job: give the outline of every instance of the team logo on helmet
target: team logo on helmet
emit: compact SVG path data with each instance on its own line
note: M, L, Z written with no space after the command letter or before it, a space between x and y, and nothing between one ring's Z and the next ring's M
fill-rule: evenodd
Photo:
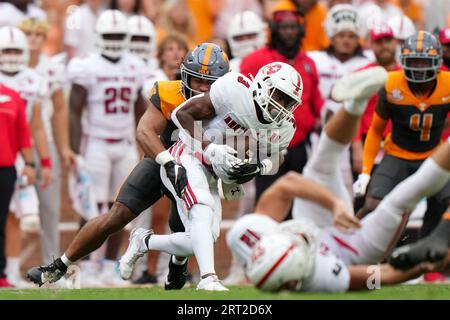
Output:
M281 64L272 64L268 65L262 70L264 74L270 75L276 73L280 70L281 70L282 66Z

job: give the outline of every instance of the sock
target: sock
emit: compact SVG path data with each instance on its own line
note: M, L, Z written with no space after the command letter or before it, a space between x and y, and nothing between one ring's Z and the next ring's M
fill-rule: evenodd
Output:
M66 254L63 254L60 258L63 264L67 267L68 267L72 264L72 260L71 262L67 257Z
M359 116L363 114L365 111L368 101L367 99L356 99L352 101L345 101L344 103L344 107L347 112L353 115Z
M348 144L342 144L335 141L328 136L324 130L320 137L316 152L313 153L312 157L307 166L308 167L312 167L314 171L326 174L336 172L334 171L340 170L340 166L342 155L348 148ZM323 159L328 159L324 163Z
M192 256L194 252L193 252L191 240L188 233L183 233L175 233L168 235L156 235L154 234L149 237L147 237L147 241L146 245L149 250L153 250L162 251L175 256L179 256L183 257Z
M211 274L215 274L214 261L214 241L212 232L213 210L208 206L200 204L196 204L191 209L189 213L190 223L190 234L192 242L192 246L200 271L200 275Z
M188 258L184 258L184 259L180 261L181 260L178 260L176 256L172 255L171 257L172 263L176 265L180 265L180 266L185 264L187 262Z
M426 198L435 194L443 188L450 179L450 172L440 167L432 158L428 158L415 173L398 185L382 201L388 203L394 207L403 209L412 210L422 198Z
M5 273L8 275L20 275L20 257L7 257Z

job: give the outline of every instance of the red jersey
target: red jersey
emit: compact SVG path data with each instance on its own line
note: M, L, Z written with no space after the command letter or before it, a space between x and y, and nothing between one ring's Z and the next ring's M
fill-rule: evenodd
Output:
M1 84L0 85L0 143L2 151L0 153L0 167L10 167L14 165L17 154L21 149L27 148L31 148L31 143L30 130L26 118L24 101L22 100L17 92Z
M294 113L296 130L289 146L292 147L302 142L314 127L316 120L320 119L320 112L324 102L319 90L319 78L314 61L303 52L299 52L291 64L287 58L282 55L274 49L267 46L256 51L244 58L241 64L240 71L242 74L255 76L261 67L269 63L277 61L286 63L291 65L298 71L302 78L303 84L302 104Z

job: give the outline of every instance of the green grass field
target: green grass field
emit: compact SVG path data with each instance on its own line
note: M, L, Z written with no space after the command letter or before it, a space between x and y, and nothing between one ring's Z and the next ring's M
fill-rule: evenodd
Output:
M75 300L79 299L98 300L170 300L200 300L204 299L211 300L277 300L275 299L288 300L294 299L303 300L318 300L337 299L339 300L358 299L366 300L383 299L441 299L450 300L450 285L404 285L400 286L384 287L379 290L375 290L368 292L334 294L320 293L289 293L273 294L263 293L251 287L230 287L230 292L223 293L217 292L208 293L196 291L195 288L189 288L178 291L166 291L159 287L147 287L119 289L81 289L77 290L59 289L36 289L18 290L12 289L0 290L0 300L36 299L43 300Z

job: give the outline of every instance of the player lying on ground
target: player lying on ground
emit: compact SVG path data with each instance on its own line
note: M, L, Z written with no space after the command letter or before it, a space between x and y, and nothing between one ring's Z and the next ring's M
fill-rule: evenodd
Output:
M129 248L120 261L120 271L124 280L131 275L137 259L150 250L159 250L178 256L188 256L195 255L200 269L201 281L196 288L207 290L227 290L217 278L214 265L214 254L213 245L219 236L221 216L220 188L226 199L234 193L241 193L242 188L239 184L249 181L257 175L270 174L278 169L281 152L286 149L294 133L292 118L293 111L301 104L302 84L301 77L293 67L284 63L277 62L264 65L252 81L240 73L231 72L217 80L212 86L209 94L199 95L177 108L172 114L172 119L180 130L180 140L165 154L158 154L157 161L163 163L175 157L178 164L184 168L186 173L186 190L180 190L167 176L163 168L161 178L176 200L179 214L186 231L169 235L154 235L151 230L137 229L131 235ZM256 161L244 161L245 155L238 155L237 150L252 152ZM246 145L246 138L253 139L256 149L251 148L251 143ZM226 144L237 145L236 150Z
M53 283L60 279L67 271L68 266L99 248L109 236L124 228L131 221L161 198L163 186L160 176L160 165L153 159L158 154L166 150L165 146L169 146L175 126L170 120L170 113L182 103L194 95L209 91L211 83L228 72L229 68L228 59L222 54L222 50L216 45L205 43L200 45L192 52L187 55L181 66L182 81L158 81L153 88L148 101L148 108L140 120L137 131L137 139L146 156L137 165L125 181L120 190L116 200L109 212L87 222L72 241L62 257L47 265L30 269L28 273L29 279L41 286L48 282ZM169 264L169 274L165 289L181 289L186 281L187 262L183 262L176 265L171 260ZM178 221L178 215L171 214L169 221L174 222L169 224L173 231L184 231L182 223ZM200 73L206 53L206 48L210 48L210 57L208 61L208 75ZM176 168L175 160L165 163L166 168Z
M251 246L247 239L249 234L256 240L271 230L271 225L277 228L277 223L257 223L273 219L282 221L292 201L304 191L299 190L304 178L294 175L285 176L267 190L258 203L254 215L244 216L230 231L229 245L233 253L246 261L246 271L249 278L256 286L264 290L297 289L308 291L341 291L362 289L367 288L367 281L372 275L369 268L371 264L377 264L391 249L400 234L409 211L424 197L438 192L450 179L450 143L447 142L413 175L395 188L380 204L377 209L361 221L361 227L350 233L343 232L331 225L318 230L312 221L302 226L301 219L298 225L295 220L286 223L284 230L291 230L298 235L291 237L286 232L273 234ZM366 103L361 100L356 100L352 103L347 103L330 120L320 138L318 148L307 167L310 177L334 192L342 187L341 193L346 192L340 174L338 161L352 139L359 124L359 119L364 110ZM379 266L380 284L393 284L405 281L444 264L441 260L438 264L422 264L404 272L397 270L386 264ZM379 67L363 71L355 78L361 81L362 86L384 82L383 69ZM354 98L361 98L361 94L355 89ZM309 216L322 213L315 211L311 211ZM305 203L309 200L297 199ZM314 210L312 203L309 210Z

